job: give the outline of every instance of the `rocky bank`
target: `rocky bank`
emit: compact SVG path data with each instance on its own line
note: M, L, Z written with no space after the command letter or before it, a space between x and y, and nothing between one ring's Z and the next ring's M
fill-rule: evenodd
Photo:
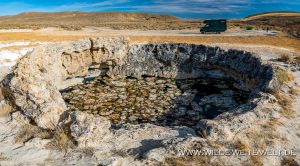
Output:
M275 103L276 99L269 93L277 90L280 85L275 73L275 68L251 53L237 50L231 50L225 51L218 47L188 44L130 44L127 38L120 37L106 38L99 38L54 44L38 47L31 53L22 58L2 82L1 90L5 100L17 111L13 114L18 113L32 124L40 128L53 131L60 129L67 130L76 144L76 149L93 148L92 164L113 165L139 165L146 164L151 165L164 161L166 157L176 156L181 149L206 140L222 142L230 140L238 133L263 119L274 116L272 110L267 114L261 111L267 103ZM236 103L232 96L233 91L225 87L220 94L210 94L198 101L190 101L197 104L188 103L190 111L173 102L160 106L162 102L168 102L172 96L185 99L193 95L191 91L181 91L177 86L176 81L192 80L193 84L207 80L232 80L224 85L234 87L234 89L248 93L246 102ZM219 106L227 108L209 119L200 113L209 102L219 103ZM179 121L171 125L167 120L162 126L160 121L152 120L158 123L150 123L153 118L159 116L167 110L171 110L171 119ZM129 105L137 105L136 99L149 103L147 109L143 108L143 104L133 110L125 107ZM90 94L90 98L83 98L86 94ZM124 94L131 90L130 96ZM138 116L150 116L143 119ZM106 111L112 108L117 111ZM143 89L147 94L143 97ZM225 96L226 101L221 103ZM117 90L110 87L118 87ZM220 88L223 83L219 83ZM132 97L136 101L131 101ZM115 128L116 123L119 127ZM167 88L165 92L161 91Z

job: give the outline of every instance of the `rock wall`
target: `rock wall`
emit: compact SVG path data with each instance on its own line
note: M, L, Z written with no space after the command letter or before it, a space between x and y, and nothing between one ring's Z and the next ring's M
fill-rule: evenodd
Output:
M130 45L127 39L121 37L107 38L86 39L78 41L55 44L40 47L36 49L30 54L21 59L15 67L12 73L7 76L2 82L2 86L6 94L6 98L10 100L28 117L32 119L38 126L45 128L54 129L60 121L64 119L64 113L66 106L59 91L60 90L74 84L81 83L85 76L97 76L104 72L112 77L123 77L127 76L140 77L144 75L172 78L193 78L202 76L209 77L232 77L240 80L240 87L246 89L252 89L254 93L264 90L273 90L276 86L276 80L271 65L263 64L260 59L250 53L242 51L234 50L225 51L217 47L208 47L203 45L181 44L160 44Z
M243 83L242 88L252 90L257 88L261 90L269 88L273 88L271 84L267 84L273 79L273 70L271 66L263 64L260 58L257 57L248 52L236 50L225 51L218 47L208 47L203 45L185 44L148 44L146 45L134 45L129 48L128 54L123 65L117 66L114 69L112 73L115 75L123 75L136 77L140 77L144 75L162 77L182 79L190 78L207 77L221 78L224 77L233 77L242 81Z

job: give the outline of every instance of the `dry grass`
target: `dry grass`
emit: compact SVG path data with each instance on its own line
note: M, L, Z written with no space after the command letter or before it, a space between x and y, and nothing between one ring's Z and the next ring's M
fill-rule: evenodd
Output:
M49 27L58 27L63 29L72 30L79 30L84 27L89 26L105 27L109 27L115 29L143 29L147 30L164 29L184 29L196 27L199 27L200 21L194 21L182 19L169 15L152 14L148 13L126 12L58 12L54 13L40 12L29 12L13 16L0 17L0 28L12 29L13 28L26 28L37 29Z
M264 133L259 133L264 131L251 131L246 134L249 138L253 139L257 139L253 146L256 148L263 149L263 150L272 145L275 143L273 139L273 136L272 137L268 137L268 135L270 135L270 134L267 135L262 134ZM272 135L274 134L272 133L271 135Z
M286 141L286 139L285 137L280 135L276 130L276 126L281 123L278 120L274 119L260 125L262 127L258 128L254 128L254 127L246 133L246 137L253 140L251 145L250 146L251 148L259 150L257 149L265 150L275 144L275 141ZM243 143L246 144L247 146L247 143Z
M294 12L272 12L268 13L263 13L250 16L249 16L244 20L250 20L259 18L269 16L288 16L292 17L295 16L300 17L300 13Z
M2 88L0 88L0 100L4 100L4 96Z
M266 122L267 123L261 126L268 131L274 131L269 134L272 137L269 137L275 140L284 141L282 142L287 143L289 141L287 137L285 135L281 135L277 132L276 131L279 125L280 126L285 125L278 119L274 118L271 119Z
M61 128L59 128L54 131L42 129L34 125L28 124L26 123L22 125L19 133L15 140L17 144L18 143L25 143L34 138L49 139L52 141L47 144L47 148L57 150L64 152L66 152L70 149L72 149L76 146L76 142L75 141L70 134L70 131L67 131ZM88 149L82 149L87 152L92 151L91 147L90 149L86 148Z
M272 12L274 13L260 14L256 15L240 20L235 20L231 22L233 22L237 25L245 27L250 25L255 27L257 29L262 29L266 30L267 26L270 30L275 30L284 32L290 35L291 36L300 38L300 23L299 25L300 18L300 14L299 12L295 12L291 13L290 12L286 13L278 12L276 13Z
M5 105L7 104L0 106L0 117L7 117L10 113L12 109L13 108L9 105Z
M52 135L50 131L39 128L36 126L29 124L26 124L22 125L19 133L15 140L18 143L25 143L30 140L34 138L36 138L47 139L52 137Z
M130 152L125 151L127 150L118 149L114 149L110 152L113 154L121 157L127 157L131 155L137 155L135 154L130 154Z
M67 151L76 147L76 143L75 141L70 134L70 132L65 130L61 128L59 128L54 131L52 142L48 143L47 147L51 149L57 150L63 152L67 152Z
M274 95L277 99L279 103L282 108L279 112L284 116L287 118L290 118L295 116L295 112L292 107L294 105L292 105L294 101L293 100L293 99L285 94L279 93L281 92L277 92L275 93L274 94Z
M288 118L294 117L295 113L293 109L293 105L294 99L290 96L287 94L283 94L280 90L283 85L295 79L293 74L282 69L278 69L276 72L277 77L280 85L278 88L273 94L277 99L279 103L282 108L280 111L280 113L284 116ZM291 90L290 93L297 93L296 90Z
M277 127L275 126L282 125L284 124L278 120L280 119L273 118L271 119L270 120L266 122L266 126L267 125L274 129Z
M209 159L208 156L195 156L193 157L187 157L171 158L167 158L164 164L162 165L167 166L211 166L216 165L214 166L218 165L216 164L209 163Z
M281 166L299 166L299 162L298 164L294 157L287 157L283 158L283 160L281 162Z
M278 81L280 85L281 86L290 81L294 80L294 78L293 74L282 69L278 69L276 72L276 73L278 80Z
M206 138L208 138L208 134L207 129L201 129L197 131L197 134L202 138L208 139Z
M234 146L235 149L241 150L246 152L247 151L251 150L251 145L244 139L239 138L236 142Z
M0 117L8 117L11 112L13 112L13 107L11 105L7 104L1 104L0 107Z
M212 161L212 158L208 156L185 156L187 157L171 158L167 158L165 162L161 165L166 166L228 166L228 164L223 161L222 162L220 158L214 158Z
M276 132L276 131L277 126L281 126L284 125L281 121L278 120L280 119L273 118L271 119L268 121L267 121L265 125L262 126L265 128L270 128L268 129L272 130ZM289 141L285 135L281 135L281 136L275 133L272 134L274 134L274 138L278 139L282 141L287 142Z
M15 140L17 144L18 143L24 143L28 141L33 138L34 138L34 135L37 130L37 128L35 126L27 124L24 124L21 128L19 135L17 136Z
M295 95L295 96L300 95L300 88L298 87L292 87L289 92L290 94Z
M280 140L278 141L283 140L284 141L287 139L280 135L279 135L277 131L276 130L278 125L282 125L282 121L281 123L278 119L272 119L268 121L259 125L262 128L254 127L249 131L251 132L246 133L245 139L242 137L237 138L236 142L233 144L233 148L247 152L248 151L254 149L260 150L265 150L272 146L273 145L275 145L275 141ZM221 165L226 165L226 163L222 162L221 161L212 159L210 156L183 156L185 157L175 158L169 158L165 161L164 166L200 166ZM249 160L245 163L244 162L245 165L256 166L262 166L264 165L263 156L253 155L249 156ZM249 142L248 142L246 138L252 139L251 143Z
M0 153L0 161L3 161L9 159L6 157L5 156L3 153Z
M285 62L292 62L292 57L290 55L286 54L282 54L279 59L280 61Z
M206 141L206 142L209 146L215 149L219 149L223 146L217 142L209 140L208 138Z
M263 158L260 156L254 155L256 156L253 155L251 156L250 157L250 165L253 166L263 166L264 165L263 162Z

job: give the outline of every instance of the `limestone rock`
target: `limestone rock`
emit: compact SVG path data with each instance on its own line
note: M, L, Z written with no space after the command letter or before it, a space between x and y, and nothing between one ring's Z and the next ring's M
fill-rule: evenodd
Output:
M164 162L165 160L166 149L162 148L155 148L157 149L153 149L146 153L144 157L145 158L149 160L154 160L160 162Z
M62 87L66 87L66 83L69 77L74 77L86 75L89 67L93 61L93 53L88 50L93 49L91 40L87 39L74 42L66 42L58 44L53 44L36 48L31 54L22 58L11 74L7 75L5 79L2 82L3 86L7 92L6 95L12 95L10 96L6 96L14 99L14 103L22 110L25 115L33 119L40 127L52 129L59 123L60 115L66 110L66 106L58 90ZM109 51L126 54L126 50L119 51L117 50L127 48L126 39L122 38L111 38L109 43L106 38L98 38L97 41L98 45L102 43L102 47L108 47L113 49ZM123 45L118 45L113 41L121 43Z
M105 118L86 113L80 112L73 112L70 114L71 120L72 118L72 123L70 127L72 135L77 142L79 147L94 147L99 146L99 142L100 142L110 135L110 129L109 131L110 126L110 122Z

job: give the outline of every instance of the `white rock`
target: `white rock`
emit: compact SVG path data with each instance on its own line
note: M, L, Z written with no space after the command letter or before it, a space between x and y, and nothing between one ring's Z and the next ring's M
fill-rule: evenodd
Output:
M157 149L153 149L148 152L144 155L144 159L145 158L149 160L155 160L159 162L164 162L166 157L165 158L166 153L166 149L162 148L155 148Z

